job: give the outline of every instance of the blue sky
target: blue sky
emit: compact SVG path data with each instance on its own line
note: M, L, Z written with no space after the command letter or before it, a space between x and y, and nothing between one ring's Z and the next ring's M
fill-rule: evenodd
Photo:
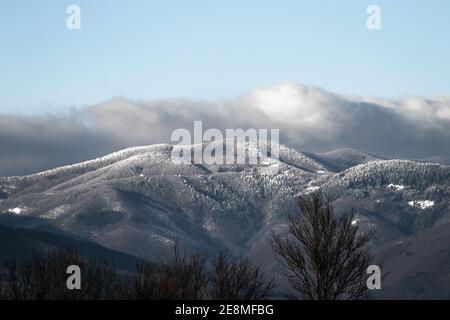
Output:
M256 87L289 81L320 86L324 89L343 94L379 96L397 98L407 95L434 96L450 95L450 1L436 0L425 1L403 0L389 1L363 0L329 1L199 0L158 1L86 0L56 1L5 0L0 2L0 113L36 113L92 104L117 96L144 99L187 97L197 99L211 99L232 98ZM382 30L370 32L366 27L366 7L371 4L380 5L382 17ZM81 7L81 30L69 31L66 27L66 9L71 3Z

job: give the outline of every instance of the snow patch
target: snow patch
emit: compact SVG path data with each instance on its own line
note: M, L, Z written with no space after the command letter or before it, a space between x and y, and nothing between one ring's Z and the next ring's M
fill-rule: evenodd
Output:
M66 211L70 209L70 206L68 205L62 205L52 209L42 216L43 218L50 219L55 219L59 217L64 214L65 214Z
M212 232L216 230L217 229L213 221L211 219L210 221L206 221L203 225L203 226L208 232Z
M435 203L434 201L428 200L421 200L419 201L409 201L408 204L413 207L418 207L422 209L422 210L426 210L426 209L434 207Z
M388 189L389 189L397 191L403 191L405 188L406 187L402 185L390 184L388 185Z
M359 224L360 220L361 219L355 219L351 221L351 225L353 226L357 226Z
M311 192L313 192L318 190L321 188L318 186L309 186L311 187L307 187L306 190L306 191Z
M16 208L12 208L8 209L8 212L11 213L18 215L21 215L23 212L24 214L25 208L17 207Z

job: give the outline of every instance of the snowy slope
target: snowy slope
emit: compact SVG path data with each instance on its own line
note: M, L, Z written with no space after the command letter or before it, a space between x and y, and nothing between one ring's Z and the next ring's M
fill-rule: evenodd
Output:
M70 231L107 246L150 258L154 254L162 256L174 241L181 241L197 249L214 250L218 247L238 252L244 248L264 225L294 209L295 205L294 198L305 184L314 179L318 171L326 171L322 165L292 149L280 146L279 174L266 175L261 165L199 165L195 164L177 165L172 162L171 154L174 147L170 145L153 146L128 149L102 158L23 177L4 178L0 180L5 199L0 201L0 211L17 216L35 217L62 229ZM186 148L205 148L206 144L202 146L191 146ZM238 144L240 148L253 146ZM232 231L236 236L229 238Z
M323 164L330 170L336 172L342 171L361 164L367 163L373 161L382 160L386 160L371 154L348 148L343 149L338 149L325 153L311 153L309 152L305 153L313 159Z
M280 159L277 174L267 175L264 165L201 165L190 162L184 165L175 165L170 157L175 146L165 144L127 149L101 158L24 177L0 178L0 221L35 229L47 225L89 240L109 248L157 261L167 257L174 242L178 241L190 249L212 253L222 249L237 255L248 254L270 269L275 265L268 241L271 231L285 228L287 216L296 212L296 196L319 190L332 201L338 211L355 209L358 223L364 229L376 230L375 246L380 247L427 230L450 218L450 166L402 160L386 160L352 150L342 150L326 154L314 154L280 146ZM241 143L237 146L258 152L257 146ZM190 151L196 148L206 148L208 144L182 147Z

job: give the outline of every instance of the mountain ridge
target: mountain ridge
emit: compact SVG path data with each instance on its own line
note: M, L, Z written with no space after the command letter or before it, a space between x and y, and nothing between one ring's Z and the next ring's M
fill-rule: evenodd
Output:
M106 247L157 262L169 254L174 243L179 242L192 250L214 254L222 250L237 256L266 257L260 262L268 269L273 269L275 261L271 257L268 238L272 230L285 230L287 216L297 211L296 198L300 195L320 190L340 212L353 209L358 223L363 230L375 228L378 234L373 245L379 247L431 229L449 217L450 181L450 166L417 162L408 160L386 160L352 150L335 152L324 161L310 153L305 153L280 145L280 156L275 174L267 174L262 164L253 165L243 164L239 165L193 164L175 165L171 159L172 145L162 144L154 146L137 147L73 166L67 166L35 175L0 179L0 191L4 193L0 203L0 211L7 215L37 218L60 230L72 232L78 236ZM205 148L207 144L182 147L185 148ZM348 159L357 164L347 169ZM241 143L240 148L255 146Z

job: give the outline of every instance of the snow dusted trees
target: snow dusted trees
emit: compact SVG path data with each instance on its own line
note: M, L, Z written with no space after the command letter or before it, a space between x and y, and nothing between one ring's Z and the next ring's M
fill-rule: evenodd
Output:
M134 272L120 272L104 262L86 259L71 249L52 251L38 251L22 264L18 265L13 261L7 262L0 270L0 299L126 299L179 300L215 299L226 300L255 300L271 298L276 284L245 257L234 260L221 253L209 262L206 256L200 254L188 255L179 251L176 246L173 259L163 264L140 263ZM295 292L287 296L291 298L329 300L363 298L367 290L366 281L367 277L366 272L371 258L367 246L371 238L370 233L360 233L352 213L335 215L331 206L324 202L320 193L313 193L299 199L300 214L289 217L289 231L287 235L272 234L272 246L278 260L282 265L290 283ZM70 291L66 289L67 265L78 265L82 271L82 283L81 290Z

